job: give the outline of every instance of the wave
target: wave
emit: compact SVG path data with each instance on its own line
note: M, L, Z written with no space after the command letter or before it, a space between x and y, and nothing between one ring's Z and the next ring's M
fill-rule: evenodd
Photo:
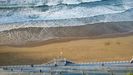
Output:
M6 4L1 4L0 2L0 8L15 8L28 7L28 8L31 7L35 8L36 7L42 7L40 6L44 7L45 5L45 7L49 6L49 7L53 6L64 5L79 5L77 6L84 4L93 6L98 5L118 5L129 4L129 2L131 6L133 1L131 0L34 0L36 1L32 0L26 0L22 1L24 0L18 1L14 1L16 0L12 1L11 2Z
M88 4L93 5L91 4L98 5L96 4L104 5L102 4L106 5L104 4L109 5L113 5L111 4L116 5L120 4L120 5L124 3L128 3L133 2L132 0L23 0L19 1L15 0L14 1L10 1L10 2L6 4L1 4L0 2L0 8L11 8L16 7L14 8L21 7L33 7L46 6L50 6L65 5L75 5L84 4Z
M76 4L87 3L92 2L103 1L101 0L56 0L52 1L54 0L50 0L45 4L49 6L62 4L68 4L68 5L72 4Z
M32 21L45 20L43 21L47 20L51 20L64 19L79 18L90 17L101 15L113 14L117 13L121 14L120 13L124 12L133 8L131 4L133 4L133 3L130 2L130 4L124 3L126 4L118 5L102 5L98 3L100 5L94 5L96 6L90 4L86 4L72 5L59 5L50 7L46 7L32 8L19 8L15 9L17 8L11 9L1 9L0 12L0 21L1 25L3 23L10 23L19 22ZM132 14L131 12L129 15Z
M27 7L32 6L30 7L35 6L41 6L45 5L52 6L62 4L69 4L67 5L74 4L78 4L85 3L94 2L103 1L101 0L23 0L19 1L15 0L14 1L10 1L10 2L1 6L1 7ZM1 5L1 2L0 4Z
M79 26L89 24L91 24L103 22L114 22L129 21L133 21L133 16L132 12L133 14L133 9L128 9L130 10L126 10L125 12L120 13L106 14L100 15L89 17L76 18L64 19L47 20L33 20L27 21L17 22L0 24L0 31L4 31L7 30L20 28L31 27L58 27L73 26Z
M75 26L79 25L78 26L82 25L98 23L103 22L112 22L129 21L133 21L133 1L131 0L100 0L102 1L94 0L79 0L83 3L77 4L60 4L52 6L46 6L38 7L30 8L32 7L26 8L14 8L4 9L0 9L0 31L8 30L17 28L28 27L52 27ZM80 1L78 0L72 0L75 1ZM48 0L53 2L55 2L51 0L50 0ZM71 0L66 0L69 1L73 1ZM54 0L56 1L60 1L58 0ZM45 3L47 3L46 1Z

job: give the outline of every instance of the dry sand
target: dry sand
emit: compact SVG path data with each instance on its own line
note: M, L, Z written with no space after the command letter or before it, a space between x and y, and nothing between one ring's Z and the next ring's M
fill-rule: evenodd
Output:
M36 44L36 46L32 47L33 46L25 47L18 47L4 46L0 46L0 65L8 65L25 64L38 64L45 63L54 58L56 58L60 56L60 52L63 52L63 57L64 57L70 60L77 62L81 62L98 61L113 61L126 60L130 60L133 55L133 36L129 36L125 37L109 38L94 39L90 39L84 38L75 40L71 40L65 39L55 41L57 42L50 43L45 44L45 42Z

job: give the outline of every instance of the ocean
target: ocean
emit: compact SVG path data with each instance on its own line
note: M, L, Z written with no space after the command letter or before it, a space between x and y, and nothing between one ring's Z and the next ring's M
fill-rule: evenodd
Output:
M129 21L133 21L133 0L47 0L42 2L38 0L36 2L31 4L25 3L24 4L22 0L21 3L21 4L14 2L14 4L6 5L0 5L0 31L7 30L20 27L49 27L68 26L73 26L91 24L103 22L112 22ZM36 25L32 25L33 23L37 23L35 22L40 22L40 24ZM24 23L23 25L19 24L17 23Z

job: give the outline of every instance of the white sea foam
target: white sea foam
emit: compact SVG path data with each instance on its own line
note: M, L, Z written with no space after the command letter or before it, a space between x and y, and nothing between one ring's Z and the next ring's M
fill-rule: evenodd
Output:
M19 22L34 20L49 20L64 19L78 18L89 17L100 15L108 14L121 13L126 11L127 10L131 9L133 7L126 6L123 5L122 7L118 6L114 6L102 5L104 6L99 6L88 8L90 7L76 7L68 8L67 6L59 7L52 8L44 12L38 11L39 10L34 10L31 8L26 8L22 10L14 11L16 12L11 12L12 14L13 15L9 16L0 17L0 23L4 23ZM7 11L7 12L11 13L8 11ZM126 7L126 9L124 8Z
M16 0L11 0L10 4L17 4L22 5L29 4L42 5L43 4L51 6L61 4L78 4L86 2L92 2L103 1L101 0L18 0L20 1Z
M103 1L101 0L48 0L43 2L47 4L51 6L51 7L43 7L48 9L44 11L40 11L44 9L43 8L39 8L41 9L39 10L35 8L27 8L4 10L0 10L0 31L17 28L24 27L47 27L64 26L69 26L82 25L96 23L102 22L106 22L129 21L133 21L133 16L132 14L133 12L128 12L128 10L132 10L133 6L133 1L131 0L123 0L119 1L122 3L118 3L118 5L112 2L112 4L108 4L108 6L106 3L101 5L102 4L96 3L96 5L86 4L79 4L82 2L92 2ZM44 20L43 21L43 22L33 24L33 22L31 25L30 20L31 22L36 21ZM60 3L69 4L67 5L56 5L58 4L62 4ZM23 22L28 22L30 23L21 24ZM39 5L42 5L42 2L40 1ZM85 21L81 18L87 18ZM70 4L76 4L76 7L75 5L68 5ZM4 24L6 23L12 23L10 24ZM110 1L112 0L107 0ZM50 5L55 5L53 6ZM127 13L124 13L125 12ZM123 13L125 14L122 14ZM49 20L51 21L48 21ZM20 22L20 25L19 23Z

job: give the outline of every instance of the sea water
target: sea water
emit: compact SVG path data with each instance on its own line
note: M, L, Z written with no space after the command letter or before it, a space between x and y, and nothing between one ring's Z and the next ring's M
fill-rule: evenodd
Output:
M128 21L133 21L133 0L46 0L40 1L42 0L30 1L30 0L26 2L22 0L23 1L14 1L14 4L7 3L9 4L6 5L5 3L4 5L0 4L0 27L2 28L1 30L13 29L14 28L18 26L21 27L46 27L65 26L70 26L81 25L97 23L104 22L109 22ZM40 22L39 24L35 25L32 24L37 22L37 23ZM24 23L23 25L16 23ZM22 26L19 26L20 25Z

